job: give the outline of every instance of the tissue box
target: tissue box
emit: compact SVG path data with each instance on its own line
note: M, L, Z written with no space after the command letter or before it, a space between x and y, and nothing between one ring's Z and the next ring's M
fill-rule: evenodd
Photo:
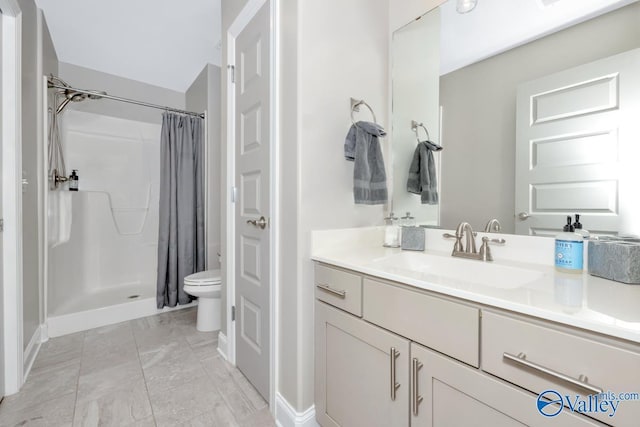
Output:
M607 279L630 284L640 284L640 242L636 241L605 241L589 241L588 248L588 270L589 274Z
M424 251L425 247L425 230L420 227L402 227L401 248L403 250Z

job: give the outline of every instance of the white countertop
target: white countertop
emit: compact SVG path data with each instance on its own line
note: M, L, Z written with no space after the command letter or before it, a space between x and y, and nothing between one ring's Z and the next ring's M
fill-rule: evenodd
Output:
M508 257L504 247L494 253L494 265L506 268L521 268L540 273L536 279L518 286L506 286L500 287L464 280L456 280L431 273L427 269L420 271L383 261L389 257L404 252L399 249L384 248L380 244L382 237L380 229L371 228L359 230L343 230L315 232L311 258L316 261L450 296L552 321L640 343L640 285L629 285L592 276L585 272L581 274L558 273L551 264L525 263L514 260L515 249L522 241L527 245L525 252L540 247L551 251L553 239L535 241L523 236L503 236L513 243ZM425 260L433 262L434 257L451 257L450 252L441 250L452 242L440 242L435 236L440 236L444 230L428 230L426 252L414 252L413 259L419 261L421 253ZM459 259L461 263L477 263L482 261Z

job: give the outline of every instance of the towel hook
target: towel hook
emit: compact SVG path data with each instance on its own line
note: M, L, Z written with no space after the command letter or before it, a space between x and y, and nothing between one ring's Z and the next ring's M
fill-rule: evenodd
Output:
M419 127L421 127L425 132L427 137L427 141L430 141L430 136L428 131L426 127L423 123L418 123L417 121L413 120L411 122L411 129L416 133L416 137L418 142L421 142L419 136Z
M372 114L374 123L378 123L374 112L370 105L368 104L363 100L359 100L352 98L350 99L351 103L351 120L354 125L356 124L354 116L354 112L359 112L360 110L360 106L363 105L367 107L371 113Z

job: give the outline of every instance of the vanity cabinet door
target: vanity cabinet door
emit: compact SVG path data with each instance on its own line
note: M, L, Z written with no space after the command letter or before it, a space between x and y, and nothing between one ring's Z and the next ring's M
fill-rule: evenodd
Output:
M472 426L508 427L515 426L604 426L597 421L565 411L553 418L544 417L538 412L536 404L537 396L487 375L479 371L419 345L411 342L411 360L417 360L421 365L417 372L417 388L418 396L423 397L415 412L413 402L415 397L412 377L411 409L411 426L445 427Z
M317 300L315 306L315 380L316 418L319 424L324 427L334 426L353 427L394 427L409 426L409 414L407 409L409 405L409 341ZM395 391L391 389L393 380L396 385ZM395 357L391 355L395 349Z

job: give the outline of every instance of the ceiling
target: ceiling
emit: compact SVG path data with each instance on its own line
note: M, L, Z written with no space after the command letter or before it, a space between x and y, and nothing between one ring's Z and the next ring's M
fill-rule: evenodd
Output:
M441 19L441 59L441 74L445 74L523 44L631 3L638 0L478 0L476 8L465 14L456 13L456 0L450 0L440 7Z
M36 4L44 11L59 61L76 65L181 92L185 92L208 62L220 66L221 14L221 0L36 0Z

